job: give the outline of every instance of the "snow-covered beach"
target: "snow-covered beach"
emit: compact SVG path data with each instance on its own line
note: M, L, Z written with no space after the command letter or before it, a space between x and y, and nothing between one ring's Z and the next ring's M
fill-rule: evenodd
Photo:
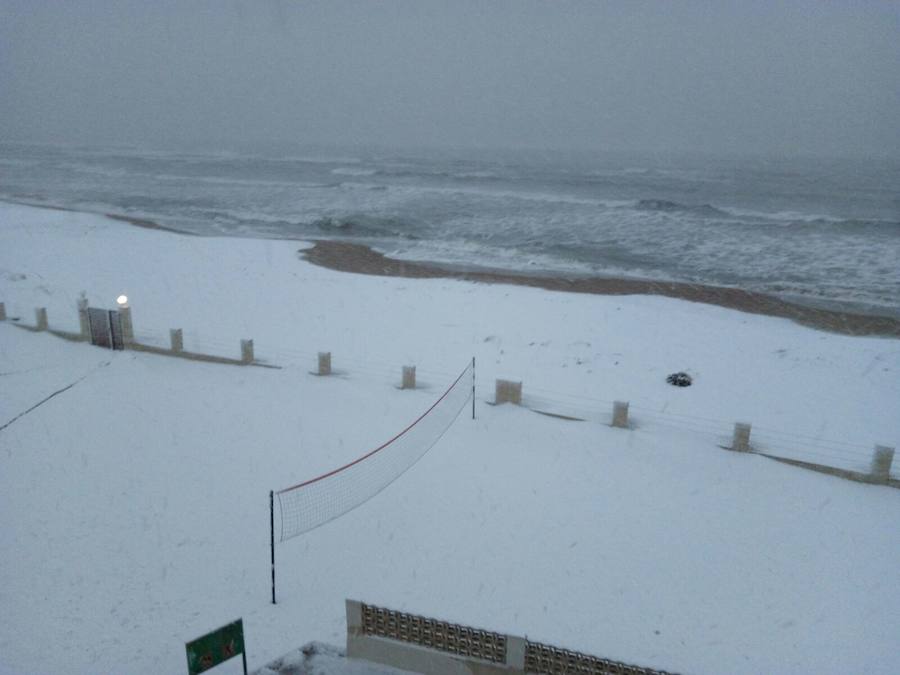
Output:
M182 672L185 641L241 615L252 667L311 640L342 643L345 597L517 634L620 660L685 673L894 672L900 621L900 493L725 451L733 421L753 422L759 441L864 472L873 444L896 446L900 433L900 350L896 338L839 336L775 318L663 297L586 295L457 280L376 277L325 270L301 259L299 242L188 236L133 227L95 215L0 204L0 302L30 324L35 307L47 307L51 326L77 329L75 305L81 291L100 306L127 292L140 339L166 341L169 328L184 328L186 348L237 355L239 338L253 338L257 357L282 369L245 368L196 363L131 352L113 353L0 324L0 426L60 388L78 383L0 431L0 603L7 617L0 631L0 673ZM423 411L474 355L478 362L477 420L460 419L424 459L376 498L337 521L278 547L280 604L268 604L268 492L336 467L385 441ZM523 381L526 400L580 414L587 422L569 422L509 406L487 406L497 376ZM614 429L603 423L610 400L630 401L635 429ZM309 377L317 350L330 350L342 378ZM417 364L424 388L411 392L396 389L401 364ZM666 385L665 375L688 370L696 384L684 390Z

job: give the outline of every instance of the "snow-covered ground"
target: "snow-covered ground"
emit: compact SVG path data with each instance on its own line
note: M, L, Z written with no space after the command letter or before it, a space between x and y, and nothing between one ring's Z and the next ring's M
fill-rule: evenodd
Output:
M298 259L298 242L202 238L138 229L102 217L0 204L0 301L30 324L35 306L47 306L51 326L77 329L75 302L82 289L95 304L111 306L122 291L130 296L137 334L164 343L170 326L184 328L186 347L237 355L239 338L254 338L258 357L285 367L273 369L212 365L131 352L109 352L0 324L0 427L57 390L76 384L0 430L0 673L184 673L184 642L240 616L244 619L249 666L256 667L311 640L343 643L345 597L516 634L624 661L689 673L894 673L900 625L900 491L848 481L725 450L734 420L752 422L758 444L865 471L873 443L896 446L900 435L900 342L832 335L780 320L663 298L582 296L454 281L377 278L321 270ZM478 420L461 417L434 449L390 488L347 516L277 547L279 605L269 604L268 492L316 475L379 445L426 409L473 355L478 362ZM508 406L488 407L494 377L521 379L531 404L583 413L590 421L573 423ZM630 400L636 429L626 431L603 425L611 400ZM310 377L317 350L330 350L341 378ZM400 365L416 363L423 390L398 390ZM695 385L683 390L665 384L666 374L683 368L695 377Z
M370 661L346 658L344 649L321 643L314 642L292 651L273 660L255 671L251 671L253 675L409 675L409 671L402 670L377 664Z

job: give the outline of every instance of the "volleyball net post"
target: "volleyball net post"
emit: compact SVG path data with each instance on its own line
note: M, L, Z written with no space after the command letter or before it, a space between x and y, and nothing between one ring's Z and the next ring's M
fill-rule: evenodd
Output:
M274 528L274 491L270 490L269 500L270 512L270 541L271 563L271 583L272 605L276 604L275 585L275 551Z

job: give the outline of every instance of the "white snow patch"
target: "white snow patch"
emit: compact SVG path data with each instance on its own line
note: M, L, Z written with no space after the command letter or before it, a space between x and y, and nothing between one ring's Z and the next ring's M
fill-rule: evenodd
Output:
M900 621L900 493L890 488L862 485L717 448L736 420L762 428L859 445L861 469L874 442L895 446L900 435L900 352L897 340L830 335L780 320L663 298L582 296L444 280L377 278L331 272L301 262L291 242L196 238L134 228L99 217L0 204L0 295L9 313L33 321L33 306L47 306L51 325L77 329L74 303L83 289L95 303L112 307L120 292L129 295L137 331L165 337L170 327L183 327L186 339L238 352L239 338L254 338L258 356L287 366L281 370L219 366L128 352L113 353L0 324L0 425L77 378L80 382L0 431L0 608L0 673L184 672L184 643L241 615L252 668L311 640L343 643L345 597L531 638L632 663L688 673L894 673ZM380 495L342 519L277 547L279 605L269 604L268 493L335 467L386 440L422 412L474 354L478 364L478 420L460 419L425 458ZM603 411L610 400L630 400L637 429L625 432L593 421L573 424L508 406L488 407L495 376L523 379L525 395ZM430 389L411 392L395 388L403 364L416 364ZM310 377L318 350L331 350L341 378ZM695 385L683 390L665 384L665 375L678 369L691 373ZM727 422L718 438L711 425L688 424L686 415Z

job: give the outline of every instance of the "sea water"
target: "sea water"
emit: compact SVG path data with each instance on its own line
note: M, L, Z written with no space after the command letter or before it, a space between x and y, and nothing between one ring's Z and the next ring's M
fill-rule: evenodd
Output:
M88 147L0 144L0 199L133 216L201 234L302 239L343 239L367 243L394 257L553 274L623 276L730 286L768 293L811 304L900 316L900 160L665 157L586 152L402 150L282 146L231 151L153 151L130 147Z

